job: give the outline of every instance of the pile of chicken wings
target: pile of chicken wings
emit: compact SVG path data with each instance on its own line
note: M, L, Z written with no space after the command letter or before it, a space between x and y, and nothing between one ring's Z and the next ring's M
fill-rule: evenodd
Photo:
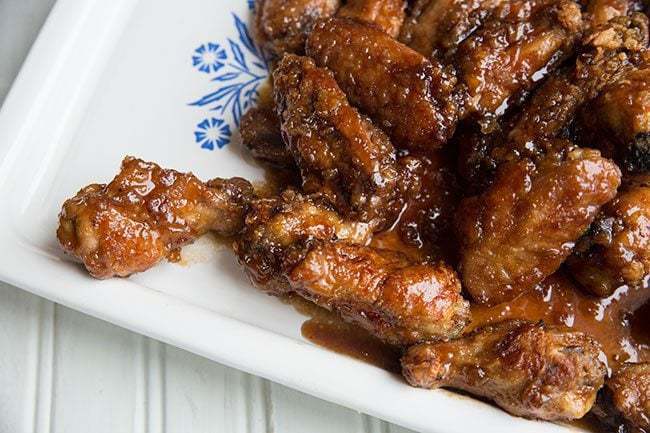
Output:
M586 297L610 299L622 286L634 290L636 298L619 317L622 322L650 299L650 59L647 16L638 0L257 0L254 33L272 68L272 98L246 113L240 125L243 144L261 163L292 175L280 194L260 194L243 178L206 181L127 156L117 177L108 184L92 184L64 203L57 234L63 250L81 260L96 278L123 277L148 269L163 259L173 260L180 248L208 231L232 238L235 254L257 288L274 295L298 294L403 350L403 375L412 386L460 389L493 401L512 415L555 421L576 420L591 412L609 428L631 432L650 432L650 361L642 356L632 362L613 362L597 337L567 326L520 319L469 327L474 306L488 307L513 302L561 273ZM398 242L376 242L389 232Z

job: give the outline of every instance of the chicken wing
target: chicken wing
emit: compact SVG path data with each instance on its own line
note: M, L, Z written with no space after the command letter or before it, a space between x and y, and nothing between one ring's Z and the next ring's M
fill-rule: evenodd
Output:
M319 196L303 197L289 190L280 198L254 201L247 219L244 234L235 246L235 251L254 283L271 294L295 293L341 315L346 320L361 326L387 342L399 345L408 345L416 342L457 336L468 322L469 306L460 293L460 283L454 271L444 264L414 263L400 253L365 246L371 232L367 224L342 220Z
M502 115L518 94L529 89L537 81L541 79L564 59L573 52L573 46L581 34L583 26L580 6L572 0L561 0L550 2L527 0L516 0L503 3L489 20L461 44L455 57L459 72L459 80L466 86L468 94L466 114L476 117L482 122L484 133L491 128L490 123L493 119Z
M398 174L394 149L386 134L349 104L345 95L339 88L330 71L317 67L311 59L288 54L282 60L274 72L276 106L281 119L282 134L302 174L303 190L308 193L321 192L328 196L343 214L380 227L392 223L400 207L396 200Z
M368 223L342 219L325 196L316 194L309 196L304 196L293 190L286 190L281 196L254 200L247 215L243 234L235 244L235 252L251 277L252 281L260 288L269 292L282 293L289 290L286 283L286 274L298 263L302 261L314 243L321 241L336 241L340 240L363 245L368 243L371 237L372 229Z
M306 36L318 19L334 15L340 6L340 0L257 0L255 11L255 28L254 35L257 42L262 48L267 56L273 60L281 58L285 53L304 53L304 47Z
M629 172L650 172L650 52L644 52L643 64L628 71L617 81L607 86L601 91L600 95L581 110L579 134L582 141L601 150L604 155L615 159L621 168Z
M261 106L250 109L241 117L240 130L243 144L248 150L253 157L263 162L282 168L294 168L294 162L293 157L284 144L281 133L280 125L280 121L272 106Z
M460 389L491 400L513 415L554 421L580 419L591 409L602 386L607 369L600 357L601 351L598 343L585 334L525 321L509 321L480 329L462 338L448 342L422 344L410 348L402 359L403 373L407 381L414 386L426 388L446 387Z
M650 272L650 175L639 176L626 180L618 196L604 207L588 233L577 245L575 252L569 259L567 263L575 279L585 288L597 296L604 297L612 295L617 288L623 285L641 286Z
M590 0L587 5L586 15L588 26L592 28L605 24L612 19L621 16L627 16L634 12L642 11L643 7L642 2L637 0Z
M122 163L121 172L108 184L92 184L80 190L76 196L66 201L59 216L58 238L61 245L66 252L81 260L90 274L97 278L123 277L148 269L206 232L212 230L223 236L235 235L243 226L244 216L252 194L252 186L245 180L237 178L227 180L216 179L204 184L193 175L162 168L155 164L127 156Z
M397 147L427 151L441 147L454 132L457 116L459 98L453 93L455 80L435 62L429 60L378 29L341 18L319 21L307 41L307 55L313 58L318 65L329 68L352 104L371 117L373 121L389 135Z
M395 39L398 36L406 15L406 0L348 0L344 6L339 9L337 16L346 18L350 18L360 22L374 25Z
M404 24L400 36L400 41L427 57L451 58L455 53L460 43L478 29L485 20L496 8L507 0L416 0L409 15Z
M536 164L527 159L505 163L500 169L494 184L483 194L463 201L458 212L461 246L460 271L465 288L477 303L494 304L507 301L529 289L557 270L571 252L575 244L594 220L601 206L613 199L620 184L620 170L613 162L600 156L598 151L587 149L571 149L569 145L564 152L549 153Z
M645 363L641 364L630 364L619 370L608 380L593 412L608 426L614 431L628 433L645 433L650 431L650 364Z

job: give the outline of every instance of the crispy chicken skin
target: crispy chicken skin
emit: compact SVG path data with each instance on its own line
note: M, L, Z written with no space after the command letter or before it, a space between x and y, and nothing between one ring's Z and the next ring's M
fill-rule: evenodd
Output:
M594 413L608 426L614 431L625 433L646 433L650 431L650 363L630 364L620 369L606 382L605 387L598 400Z
M339 88L330 71L317 67L311 58L287 55L282 60L274 72L274 94L277 110L280 116L282 134L301 172L303 183L302 187L306 193L321 192L328 196L343 214L377 226L384 226L392 223L399 209L395 202L396 198L398 174L394 149L386 134L349 104L345 95Z
M348 0L345 5L339 9L337 16L351 19L368 24L374 25L395 39L398 36L406 15L406 6L407 2L404 0Z
M254 35L258 44L262 47L268 57L272 59L279 59L286 53L303 53L306 35L318 19L334 15L340 6L340 0L257 0L255 11L255 28Z
M601 206L613 199L620 184L620 170L613 162L600 156L598 151L587 149L569 149L563 152L550 153L536 164L527 159L507 163L502 166L493 185L483 194L463 201L458 212L458 222L461 245L460 271L465 288L476 302L491 305L507 301L528 290L558 269L571 252L575 244L594 220Z
M293 168L294 162L291 153L287 150L282 138L280 126L280 121L273 107L269 103L268 107L264 105L252 108L243 115L241 119L240 130L243 144L248 150L251 155L258 160L271 165L284 168Z
M581 124L579 135L582 141L591 143L595 147L601 150L604 155L615 159L622 169L631 172L645 172L650 171L650 53L645 53L643 65L632 69L626 73L617 81L605 87L597 98L584 107L579 117Z
M242 228L247 205L252 195L252 187L247 181L237 178L227 180L217 179L204 183L191 174L182 173L128 156L123 162L120 173L108 184L93 184L84 188L74 197L65 202L59 217L58 239L64 250L82 261L90 274L96 278L125 277L131 274L144 271L208 231L213 230L224 236L234 235Z
M339 215L326 197L319 194L305 196L293 190L287 190L279 197L254 200L245 221L245 229L242 236L235 244L235 253L250 275L253 282L262 289L270 292L281 293L287 291L286 274L302 260L315 242L342 241L363 245L369 242L372 232L370 224L344 219Z
M442 147L453 133L457 119L458 99L453 93L455 80L434 61L428 60L420 54L395 40L378 29L341 18L320 21L308 38L306 51L308 56L313 57L318 65L329 68L342 89L347 95L351 104L359 108L362 113L366 114L392 138L394 146L427 151Z
M507 0L416 0L409 15L404 24L399 39L403 42L426 57L437 56L444 58L452 57L461 42L471 35L494 10Z
M459 72L458 79L467 87L467 115L474 115L480 118L500 116L508 105L513 104L513 97L528 89L561 61L572 53L574 44L581 34L583 23L579 5L571 0L546 1L520 0L503 3L489 20L459 46L456 61Z
M341 242L334 242L315 246L301 263L291 271L288 277L292 290L317 303L340 313L344 319L361 326L388 342L397 345L408 345L423 341L451 338L459 335L467 322L470 306L462 299L460 282L454 270L445 264L413 263L401 253Z
M602 387L607 368L600 359L601 351L599 344L586 334L524 321L507 321L499 324L487 326L459 339L447 342L427 343L411 347L402 358L403 375L411 385L426 388L446 387L460 389L491 400L510 413L518 416L555 421L580 419L589 411L595 402L598 390Z
M639 175L625 181L624 185L616 198L604 206L587 235L583 237L577 245L574 253L567 262L573 276L582 286L595 295L605 297L612 295L617 288L624 284L635 286L641 286L646 276L650 274L650 175Z
M364 246L370 236L369 225L342 220L319 196L305 197L288 190L279 198L254 201L247 219L243 237L235 244L235 251L254 283L272 294L295 293L339 314L346 320L361 326L387 342L398 345L407 345L422 341L458 336L469 319L469 305L462 297L460 283L454 271L444 264L414 263L401 253Z

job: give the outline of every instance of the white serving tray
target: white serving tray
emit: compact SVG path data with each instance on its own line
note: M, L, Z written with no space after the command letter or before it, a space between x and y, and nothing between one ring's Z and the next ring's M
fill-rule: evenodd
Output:
M203 240L188 250L189 266L166 264L128 279L94 281L76 264L70 262L60 251L54 235L61 203L87 183L109 181L116 172L123 156L130 154L184 171L189 169L203 179L238 175L253 179L261 179L261 170L240 153L236 120L255 95L254 90L266 73L244 31L250 19L249 0L58 0L0 113L0 278L53 301L228 365L316 396L419 431L443 433L488 432L566 432L573 428L515 418L489 405L444 391L427 391L408 387L401 378L369 365L322 349L301 338L300 326L305 319L288 306L251 288L230 252Z

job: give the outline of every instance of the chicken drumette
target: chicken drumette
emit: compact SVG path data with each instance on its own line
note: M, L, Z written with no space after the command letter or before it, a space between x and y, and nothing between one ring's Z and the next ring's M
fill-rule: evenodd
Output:
M247 217L244 233L235 246L236 253L256 285L273 294L295 293L339 314L346 320L359 325L386 341L398 345L407 345L422 341L458 336L469 319L469 306L460 293L460 283L454 271L446 265L414 262L401 253L365 246L372 232L367 224L343 220L322 196L304 196L292 191L286 191L280 198L255 200Z
M161 168L156 164L129 157L123 160L120 173L108 184L93 184L84 188L74 197L65 202L59 217L58 239L64 250L82 261L90 274L97 278L122 277L148 269L206 232L212 230L223 236L232 236L242 228L249 201L252 195L252 186L241 178L217 179L204 183L192 175Z
M446 387L460 389L491 400L514 415L556 421L582 418L591 408L603 383L607 368L601 359L601 350L598 343L585 334L523 321L509 321L495 325L487 326L459 339L447 342L421 344L410 348L402 359L403 373L410 385L426 388Z

